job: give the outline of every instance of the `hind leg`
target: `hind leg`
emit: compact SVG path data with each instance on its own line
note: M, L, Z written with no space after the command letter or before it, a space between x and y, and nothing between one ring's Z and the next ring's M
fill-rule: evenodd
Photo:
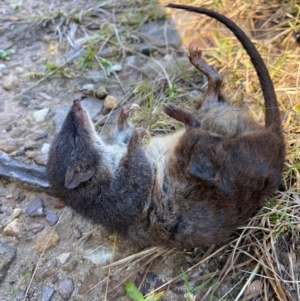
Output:
M173 104L164 104L163 107L164 112L171 117L183 123L187 126L194 127L199 127L200 125L200 121L195 117L193 113L187 110L181 108Z
M208 78L208 86L204 96L204 102L207 104L217 103L219 98L220 90L222 82L222 78L221 77L218 73L212 66L208 65L206 61L202 58L202 52L198 47L198 41L194 41L190 44L189 49L189 54L188 56L190 60L191 64L192 64ZM196 109L200 109L202 103L199 102L196 106Z

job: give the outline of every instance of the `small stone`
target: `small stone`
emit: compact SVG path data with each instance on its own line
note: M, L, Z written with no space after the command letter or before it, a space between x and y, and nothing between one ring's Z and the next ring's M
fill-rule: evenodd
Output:
M19 143L17 141L11 140L4 140L0 141L0 150L4 151L2 152L10 153L14 151L19 147L20 147Z
M54 226L57 222L59 218L57 214L54 212L49 212L45 215L47 216L45 217L48 223L52 226Z
M17 248L8 244L1 240L0 241L0 282L4 277L9 269L9 267L12 262L15 258L16 256Z
M41 154L45 155L49 153L50 148L50 144L46 143L44 143L41 149Z
M25 152L25 148L24 147L20 147L15 153L15 156L24 156Z
M7 66L3 63L0 63L0 70L3 69L7 68L5 67Z
M29 216L34 217L40 216L44 216L44 211L43 202L41 198L36 197L32 199L32 200L28 205L26 209L26 212Z
M108 93L105 87L102 86L96 89L96 97L100 99L101 99L105 98L108 94Z
M78 290L78 294L81 295L85 294L87 292L93 288L98 282L99 280L97 276L91 271L84 276L80 286Z
M84 258L88 259L90 261L94 264L99 265L103 265L109 263L110 260L112 255L112 249L110 248L103 248L99 250L86 250L84 254Z
M42 133L38 133L35 138L34 140L37 140L35 141L46 138L48 137L48 133L46 132L40 132Z
M7 132L11 131L13 129L13 125L11 124L10 124L6 126L5 129Z
M38 95L47 100L51 100L53 98L51 96L44 92L39 92Z
M34 234L36 234L40 232L45 228L45 224L41 222L37 222L35 223L34 223L30 226L29 231L30 231Z
M20 231L20 221L17 219L14 220L4 227L3 231L3 235L6 236L13 236L15 237L19 235Z
M16 128L15 128L11 131L10 136L11 138L16 139L23 136L25 133L26 132L26 128L24 127L18 127Z
M14 90L15 89L19 87L19 79L16 77L12 75L8 77L5 81L3 85L3 88L8 91Z
M90 96L92 96L95 90L95 88L93 84L87 84L82 87L82 92L87 95Z
M112 109L116 107L117 105L117 100L114 96L108 95L107 95L104 101L104 107L111 110Z
M76 227L73 231L73 234L75 238L80 239L82 235L81 231L77 228Z
M31 103L32 99L31 97L27 95L23 95L22 99L19 101L19 103L21 106L28 107Z
M155 48L150 45L143 43L145 44L141 44L137 45L135 49L137 53L138 52L148 56L153 52L154 52Z
M50 43L52 40L52 36L50 35L46 35L42 37L42 41L45 43Z
M114 65L113 64L111 68L113 68L111 69L118 72L122 70L122 65L118 64Z
M37 152L33 150L29 150L25 152L26 157L29 159L33 159L37 156Z
M6 199L12 199L13 197L13 195L12 194L8 194L7 196L6 194Z
M43 286L42 288L41 297L41 301L50 301L52 296L53 296L54 293L54 289L52 287L48 286Z
M76 259L74 259L74 258L70 260L65 263L62 267L63 270L67 272L70 272L74 270L78 263Z
M12 216L14 219L20 216L23 212L24 211L20 208L15 208L13 212Z
M23 74L25 72L24 68L23 68L19 66L18 67L17 66L15 70L17 74Z
M36 122L41 122L45 121L46 117L50 110L49 108L46 108L39 110L33 113L33 117Z
M66 279L60 280L58 284L58 291L63 300L69 300L74 290L74 284L72 279L68 278Z
M69 259L71 255L71 253L69 252L65 253L63 253L59 256L57 258L60 262L61 264L65 264Z
M49 229L50 230L46 230L36 237L35 244L35 250L37 253L41 253L45 250L47 250L54 246L58 243L60 238L55 230Z
M36 281L40 282L46 279L47 278L52 277L57 271L57 260L50 260L45 266L38 269L36 275L35 273L35 277Z
M31 140L32 139L27 139L24 144L25 151L26 150L33 150L38 148L39 146L40 145L36 142Z
M34 157L34 162L39 165L44 166L48 165L47 164L48 158L48 154L44 154L46 155L38 155Z

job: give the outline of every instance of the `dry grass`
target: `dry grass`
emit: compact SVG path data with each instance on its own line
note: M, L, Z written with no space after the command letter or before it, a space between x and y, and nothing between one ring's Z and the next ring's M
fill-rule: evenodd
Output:
M186 271L190 282L198 284L209 279L205 286L195 293L195 300L293 300L300 299L300 285L299 281L300 269L299 251L300 211L299 177L300 163L298 134L300 130L300 93L299 89L300 59L300 47L295 43L294 34L300 27L300 8L295 1L260 1L200 0L189 3L216 9L236 21L251 37L269 68L276 90L282 113L287 149L286 165L282 190L277 192L260 212L237 231L235 238L222 247L213 246L205 253L197 252L193 253L197 262ZM134 42L140 38L136 28L152 19L156 20L164 18L164 14L154 1L138 1L140 6L128 0L120 3L113 2L104 6L92 6L84 10L75 10L58 17L57 12L52 12L38 20L37 26L51 21L57 23L57 34L59 41L67 41L71 47L80 44L84 49L93 44L98 49L95 56L100 67L105 70L105 63L98 55L106 45L112 47L116 57L121 63L126 55L135 53ZM193 38L199 38L204 44L208 41L213 45L204 49L204 56L224 75L224 93L238 104L246 105L263 122L262 95L255 71L247 55L235 38L224 27L213 20L177 11L173 15L173 21L179 32L184 36L183 42L186 46ZM109 82L124 92L121 102L133 100L142 105L142 112L135 118L135 122L150 129L154 134L176 130L181 126L163 115L160 108L163 102L173 101L187 107L191 106L192 101L190 94L197 86L193 81L194 71L179 68L167 69L159 60L159 51L157 55L143 58L156 64L157 76L150 82L146 79L135 85L135 89L126 90L127 82L121 82L116 74ZM123 282L133 278L136 272L142 269L146 271L154 260L160 259L176 251L155 247L130 256L108 266L108 277L101 281L106 282L113 274L124 273ZM226 261L221 269L195 277L191 276L197 267L221 255L225 257ZM181 272L177 276L156 290L166 290L174 285L183 284ZM232 286L225 294L221 294L220 289L226 283ZM85 70L76 70L76 76ZM53 73L64 66L68 62L58 67ZM170 1L161 1L161 6ZM125 273L130 267L133 272ZM179 4L187 1L173 1ZM180 19L179 15L187 16ZM46 79L42 78L37 84ZM99 28L96 33L94 28Z

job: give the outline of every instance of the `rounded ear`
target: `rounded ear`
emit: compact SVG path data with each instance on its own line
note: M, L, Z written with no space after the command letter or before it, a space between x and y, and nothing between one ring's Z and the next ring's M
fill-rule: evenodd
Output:
M65 188L72 189L77 187L80 183L85 182L92 178L94 176L95 172L95 167L91 166L84 167L80 165L76 165L68 168L66 173L65 180L65 185L64 183Z

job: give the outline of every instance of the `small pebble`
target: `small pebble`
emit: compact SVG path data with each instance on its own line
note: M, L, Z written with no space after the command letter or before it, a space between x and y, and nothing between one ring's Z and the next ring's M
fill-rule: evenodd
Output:
M19 79L17 77L10 75L12 76L7 77L3 85L3 88L8 91L14 90L15 89L19 87Z
M95 88L93 84L87 84L82 87L82 92L87 95L90 96L92 95L95 90Z
M102 86L96 89L96 97L100 99L101 99L105 98L108 94L108 93L105 87Z
M41 297L41 301L50 301L52 296L53 296L54 293L54 289L52 287L48 286L43 286L42 288Z
M76 259L74 259L74 258L70 260L65 263L62 267L63 270L67 272L70 272L74 270L78 263Z
M54 246L58 243L60 238L55 230L50 229L42 232L40 235L36 236L35 245L35 250L37 253L41 253L45 250L47 250Z
M33 159L37 156L37 152L33 150L29 150L25 151L25 154L28 159Z
M23 210L20 208L15 208L13 212L12 216L14 219L18 217L22 214Z
M3 231L3 235L6 236L11 236L15 237L19 235L20 231L20 221L17 219L14 220L4 227Z
M17 74L23 74L25 72L24 68L23 68L19 66L18 67L17 66L15 70Z
M69 252L65 253L63 253L59 256L57 258L60 262L61 264L65 264L69 259L71 255L71 253Z
M40 216L44 216L44 211L43 202L41 198L36 197L32 199L32 200L28 205L26 209L26 212L29 216L34 217Z
M35 276L36 281L41 282L47 278L54 276L57 271L57 260L51 260L44 266L39 268L36 273Z
M29 231L30 231L34 234L36 234L40 232L45 228L45 224L40 222L35 222L37 223L34 223L30 226Z
M43 154L44 155L49 153L50 148L50 144L46 143L44 143L41 149L41 154Z
M36 135L35 139L36 141L42 139L43 139L48 137L48 133L46 132L42 132L37 134Z
M49 108L46 108L39 110L33 113L33 117L36 122L41 122L45 121L46 117L50 110Z
M85 258L94 264L98 265L103 265L109 263L112 253L112 249L110 248L103 248L99 250L86 250L84 254L84 258Z
M48 158L48 154L42 155L44 154L41 154L34 157L34 162L39 165L44 166L48 165L47 164Z
M47 216L45 217L48 223L52 226L54 226L57 222L59 218L57 214L54 212L49 212L45 215Z
M74 284L72 279L68 278L66 279L60 280L58 284L58 291L63 300L69 300L74 290Z
M107 95L104 101L104 107L111 110L112 109L116 107L117 105L117 100L114 96L108 95Z
M20 147L16 152L15 155L18 156L24 156L25 152L25 148L24 147Z
M114 65L112 65L112 70L117 71L121 71L122 69L122 65L118 64Z
M47 100L51 100L53 98L51 96L44 92L39 92L38 95Z

